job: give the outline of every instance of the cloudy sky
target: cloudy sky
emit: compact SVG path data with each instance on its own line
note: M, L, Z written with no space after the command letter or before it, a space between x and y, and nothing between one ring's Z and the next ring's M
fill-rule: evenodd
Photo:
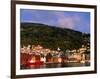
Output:
M27 9L21 9L20 12L20 21L22 22L37 23L41 23L54 26L64 28L68 28L73 29L78 31L90 33L90 13L88 12L77 12L63 11L57 11L45 10L41 10Z

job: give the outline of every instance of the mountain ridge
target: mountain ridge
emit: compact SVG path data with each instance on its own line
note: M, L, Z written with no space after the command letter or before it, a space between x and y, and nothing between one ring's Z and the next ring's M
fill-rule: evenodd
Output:
M24 25L22 24L27 25L34 25L32 24L39 25L50 26L50 27L55 28L65 29L72 30L78 32L83 33L81 32L80 31L68 28L62 28L58 26L55 26L46 24L38 23L26 22L22 22L21 25Z
M42 47L48 48L54 50L56 50L58 47L62 49L60 50L66 51L64 50L71 49L77 49L81 47L82 45L82 39L83 41L82 36L82 32L76 31L71 29L67 29L66 27L66 29L57 27L53 26L55 27L49 25L37 23L21 23L21 46L26 45L30 45L28 44L35 45L39 45L37 44L44 46Z

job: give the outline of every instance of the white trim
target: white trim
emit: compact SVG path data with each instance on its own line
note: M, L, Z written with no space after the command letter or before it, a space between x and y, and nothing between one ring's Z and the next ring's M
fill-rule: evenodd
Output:
M89 71L94 70L94 10L93 9L83 8L79 8L65 7L61 7L47 6L43 6L29 5L21 5L17 4L16 7L16 75L31 74L38 74L49 73L53 73L66 72L70 72L85 71ZM91 65L88 67L73 67L69 68L71 67L67 68L58 68L44 69L33 69L27 70L29 69L25 70L20 70L20 9L36 9L47 10L51 10L66 11L76 11L80 12L78 11L83 12L90 12L91 16L91 22L90 20L91 30L91 47L90 45L91 49L91 56L90 54L91 60Z

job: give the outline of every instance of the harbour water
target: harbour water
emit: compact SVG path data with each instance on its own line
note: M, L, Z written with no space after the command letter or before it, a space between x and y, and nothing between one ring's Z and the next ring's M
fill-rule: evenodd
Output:
M90 66L90 62L81 63L79 62L70 62L68 63L47 63L40 65L32 65L24 66L26 65L21 65L21 69L37 69L50 68L58 68L71 67L77 67Z

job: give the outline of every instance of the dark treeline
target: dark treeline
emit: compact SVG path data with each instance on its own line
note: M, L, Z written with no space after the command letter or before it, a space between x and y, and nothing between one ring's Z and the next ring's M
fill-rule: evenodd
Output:
M54 50L56 50L58 47L62 49L61 50L65 51L67 49L77 49L81 47L85 36L88 38L90 37L90 34L85 35L84 33L84 36L82 32L81 32L69 29L55 27L43 24L33 23L21 23L21 46L26 45L30 45L28 44L33 45L38 45L38 44L44 47L44 48L48 48Z

